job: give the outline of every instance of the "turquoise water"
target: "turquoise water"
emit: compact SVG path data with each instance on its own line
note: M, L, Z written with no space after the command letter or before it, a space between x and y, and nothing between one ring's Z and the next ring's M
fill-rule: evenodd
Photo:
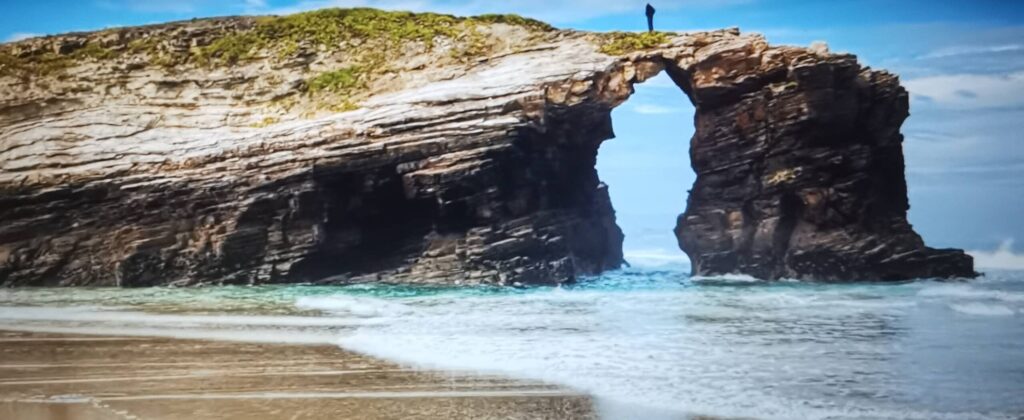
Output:
M164 336L292 343L328 343L407 364L430 368L478 371L561 383L593 394L608 418L654 417L679 418L699 414L777 419L846 419L879 418L958 419L1021 418L1024 414L1024 271L995 271L976 281L961 283L926 281L891 284L834 285L793 282L762 283L741 277L695 279L687 277L685 265L621 270L560 288L426 287L374 285L225 287L197 289L14 289L0 291L0 329Z

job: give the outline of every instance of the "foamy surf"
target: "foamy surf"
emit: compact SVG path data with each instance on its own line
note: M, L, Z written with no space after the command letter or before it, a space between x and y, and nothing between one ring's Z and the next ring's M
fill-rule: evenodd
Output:
M1008 239L1001 242L997 249L993 251L973 250L968 252L974 259L976 267L980 269L1024 270L1024 254L1017 253L1013 251L1013 239Z
M921 321L942 323L944 328L962 328L931 301L949 298L949 285L929 282L899 285L819 285L764 283L742 275L729 279L711 278L685 284L663 283L659 289L623 287L613 280L610 287L581 287L565 290L547 289L507 296L465 296L439 295L400 299L404 311L389 313L381 325L361 327L337 340L341 347L424 368L494 373L566 385L594 395L607 419L623 418L623 412L647 418L677 418L694 415L772 419L1013 419L1024 407L999 405L1014 398L1015 380L992 381L998 366L969 373L976 365L945 373L948 377L922 379L920 403L907 405L908 391L894 361L906 357L951 357L935 353L951 336L907 334L907 327ZM933 380L959 384L955 391L972 397L925 396ZM960 398L978 400L977 383L988 381L987 402L968 405L954 403ZM959 298L993 297L993 293L951 292ZM1020 341L1024 329L1008 323L1014 340ZM970 324L963 325L965 334L978 334ZM1021 358L1008 352L996 357ZM994 354L989 349L976 354Z
M763 282L765 281L749 275L743 274L720 274L722 275L698 276L692 276L691 279L694 283L711 284L751 284Z
M1024 303L1024 292L1020 292L1000 290L983 289L973 285L965 284L954 284L946 285L942 285L925 288L920 291L919 295L925 297L934 297L958 299L980 299L1016 303Z
M379 299L342 295L334 296L302 297L295 302L296 307L303 309L320 310L334 314L349 315L359 317L377 317L406 312L410 309L401 304Z
M652 248L648 249L624 250L624 258L630 265L638 267L662 267L672 265L688 266L690 262L686 255L678 250L669 251L662 248Z
M110 325L106 326L84 325L61 325L49 324L29 325L0 322L0 330L46 333L63 334L77 334L111 336L150 337L162 337L178 339L209 340L265 343L272 344L336 344L337 332L326 331L320 332L308 332L258 328L236 329L202 329L182 327L169 327L165 325L153 326L136 326Z
M987 316L1011 316L1015 314L1014 310L1006 306L980 303L966 303L964 304L950 304L949 307L957 312L970 315Z
M171 326L179 325L228 326L271 326L294 327L350 327L370 324L374 321L356 319L282 315L270 316L248 315L191 315L157 314L134 311L92 308L6 307L0 307L0 319L22 321L44 321L84 323L89 322L102 323L164 325Z
M1024 410L1019 394L1024 358L1017 349L1024 347L1024 325L1021 321L1024 275L1011 273L968 283L917 282L896 285L866 284L845 285L757 281L745 276L688 279L685 267L626 269L562 288L542 287L521 289L408 287L380 285L333 287L284 287L166 290L49 290L0 293L0 328L36 331L295 343L332 343L351 350L423 368L491 373L555 383L591 394L605 418L684 418L692 414L767 419L1016 419Z

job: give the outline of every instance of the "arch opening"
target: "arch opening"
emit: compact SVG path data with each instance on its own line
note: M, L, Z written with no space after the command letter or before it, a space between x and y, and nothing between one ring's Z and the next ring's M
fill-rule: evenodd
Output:
M616 222L624 233L623 252L626 263L635 266L689 266L689 259L679 247L677 238L673 231L677 218L685 209L690 187L697 178L690 165L689 149L694 130L695 108L686 94L673 81L667 71L663 71L649 80L634 85L634 92L627 101L612 110L613 138L601 143L598 152L596 168L601 182L608 186L608 190L616 216Z

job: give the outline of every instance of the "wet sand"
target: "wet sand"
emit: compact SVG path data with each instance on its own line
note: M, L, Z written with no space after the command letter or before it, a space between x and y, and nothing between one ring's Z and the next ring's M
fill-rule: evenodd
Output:
M110 419L572 419L596 418L590 399L571 390L547 384L476 374L428 371L405 367L328 346L263 344L159 338L49 334L0 331L0 419L36 420L43 419L105 420Z

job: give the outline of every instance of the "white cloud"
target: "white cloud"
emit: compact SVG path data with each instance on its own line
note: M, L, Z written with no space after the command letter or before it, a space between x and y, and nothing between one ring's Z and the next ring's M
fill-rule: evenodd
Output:
M676 114L685 112L682 108L672 107L653 104L637 104L632 107L633 111L639 114L652 115Z
M14 42L34 37L42 36L42 34L34 33L21 32L17 32L8 36L3 42Z
M1018 44L1005 44L1003 45L973 46L955 46L942 48L923 55L917 58L927 59L934 58L943 58L959 56L1009 52L1020 51L1024 50L1024 45Z
M943 107L967 109L1020 106L1024 104L1024 70L1008 74L1000 75L963 74L932 76L908 80L904 82L905 87L915 96L926 98L926 101Z
M1012 251L1013 239L1008 239L1003 241L995 251L968 251L968 253L974 257L976 267L980 268L999 269L1024 270L1024 254L1017 254Z
M269 6L266 0L242 0L243 6L242 10L243 10L245 14L265 14L268 12Z
M994 164L978 165L956 166L949 165L945 166L937 166L914 168L908 168L907 171L911 173L928 175L929 174L963 175L974 174L978 174L982 175L989 174L994 174L1010 172L1017 172L1024 173L1024 163L1010 163L1008 164Z
M911 184L911 189L932 188L939 190L954 187L1011 187L1017 192L1024 184L1024 148L1019 147L1020 122L1024 117L1024 109L1018 107L969 109L949 107L945 108L934 104L912 104L910 117L902 129L905 135L904 150L908 180ZM950 206L967 205L964 203L957 203ZM1021 237L1024 233L1009 235ZM993 198L995 204L1001 198ZM1010 196L1017 193L1006 191Z

